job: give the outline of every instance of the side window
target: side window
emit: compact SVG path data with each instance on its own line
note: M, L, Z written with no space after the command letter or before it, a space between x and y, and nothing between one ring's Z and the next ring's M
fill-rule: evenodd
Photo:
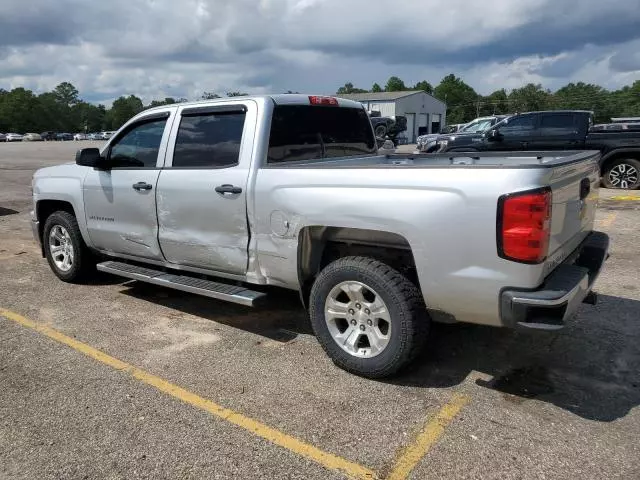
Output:
M245 112L225 112L223 113L203 113L183 115L177 134L172 166L177 167L206 168L219 168L230 167L238 164L241 141L245 118Z
M132 168L155 168L156 165L162 137L165 127L167 118L144 121L134 125L119 138L110 146L109 161L115 168L119 167Z
M535 127L534 122L534 117L531 115L524 115L509 120L506 124L499 128L500 133L504 135L528 135L532 133Z
M575 116L570 113L554 113L552 114L542 114L540 124L541 134L546 136L563 135L568 135L576 133L575 122Z

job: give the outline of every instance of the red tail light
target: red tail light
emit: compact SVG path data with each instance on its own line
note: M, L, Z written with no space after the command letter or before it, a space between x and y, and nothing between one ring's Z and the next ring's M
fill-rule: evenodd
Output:
M338 106L338 101L337 99L333 97L321 96L309 96L309 98L310 104L315 105L327 105Z
M500 257L517 262L536 264L544 261L548 253L551 223L552 194L550 187L533 191L507 195L500 198L498 204L498 223L497 227L498 241L498 253Z

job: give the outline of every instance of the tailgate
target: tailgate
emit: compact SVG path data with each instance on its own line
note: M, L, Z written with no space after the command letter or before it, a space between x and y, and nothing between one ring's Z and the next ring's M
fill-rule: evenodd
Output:
M545 276L549 273L569 255L573 252L593 229L597 205L600 180L597 156L592 156L580 162L554 167L548 178L552 193L551 230L549 248L549 254L544 266Z

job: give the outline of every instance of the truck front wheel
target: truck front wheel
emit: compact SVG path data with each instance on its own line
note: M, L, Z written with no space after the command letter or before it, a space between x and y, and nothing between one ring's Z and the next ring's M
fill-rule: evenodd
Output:
M375 136L380 138L384 138L387 133L387 128L385 125L381 124L377 125L374 130Z
M76 283L84 279L89 270L95 265L95 261L84 242L76 219L71 213L64 211L56 211L45 220L42 239L47 260L53 272L57 277L66 282Z
M414 284L397 271L382 262L367 257L345 257L330 264L319 274L311 290L310 307L311 323L315 334L323 348L336 365L352 373L371 378L380 378L392 375L411 362L424 345L428 333L430 321L420 292Z

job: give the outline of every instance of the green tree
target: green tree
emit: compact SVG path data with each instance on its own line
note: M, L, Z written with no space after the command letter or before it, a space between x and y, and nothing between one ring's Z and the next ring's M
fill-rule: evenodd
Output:
M554 93L551 104L553 108L564 109L575 109L590 110L594 112L596 122L609 122L611 116L615 116L615 112L618 106L612 103L610 93L605 89L597 85L579 82L577 83L570 83Z
M82 101L78 101L72 108L71 115L72 125L68 128L64 129L73 132L89 132L101 130L103 125L104 119L106 112L103 105L98 105L98 106Z
M152 100L150 104L146 107L144 108L151 108L156 107L173 104L177 103L177 102L174 98L170 97L167 97L163 100Z
M221 98L220 96L213 92L204 92L201 97L202 100L209 100L214 99Z
M339 95L342 94L365 93L368 91L366 90L354 87L352 83L348 81L345 85L339 88L336 93Z
M75 86L68 82L63 82L54 88L53 93L57 101L62 105L66 106L70 106L77 103L79 93Z
M384 91L378 83L374 83L372 87L371 92L377 93L382 92Z
M248 94L248 93L237 91L233 91L229 92L226 92L227 97L234 97L247 96Z
M508 96L505 89L500 89L493 92L488 97L483 97L480 101L481 105L480 114L485 116L490 115L497 115L510 113L509 112Z
M396 76L391 76L388 80L385 86L385 91L390 92L403 91L407 89L404 82L400 78Z
M627 86L610 93L610 103L613 107L613 112L612 116L640 116L640 80L636 80L631 86Z
M42 110L37 98L32 91L21 87L18 87L2 95L2 100L0 103L0 118L4 127L5 131L21 133L32 132L39 132L43 125L43 120L41 117Z
M433 87L428 81L424 80L414 84L416 85L412 88L415 90L421 90L429 94L433 94Z
M109 109L107 123L109 124L109 128L116 129L123 125L125 122L144 109L143 104L141 99L134 95L129 95L128 97L122 96L114 101L111 109Z
M509 105L512 111L520 112L546 110L551 108L553 101L552 95L550 91L545 89L539 84L529 83L523 87L512 90L508 96Z
M478 102L480 98L474 89L453 74L449 74L442 79L439 85L434 88L434 96L447 104L447 124L467 122L478 116Z

